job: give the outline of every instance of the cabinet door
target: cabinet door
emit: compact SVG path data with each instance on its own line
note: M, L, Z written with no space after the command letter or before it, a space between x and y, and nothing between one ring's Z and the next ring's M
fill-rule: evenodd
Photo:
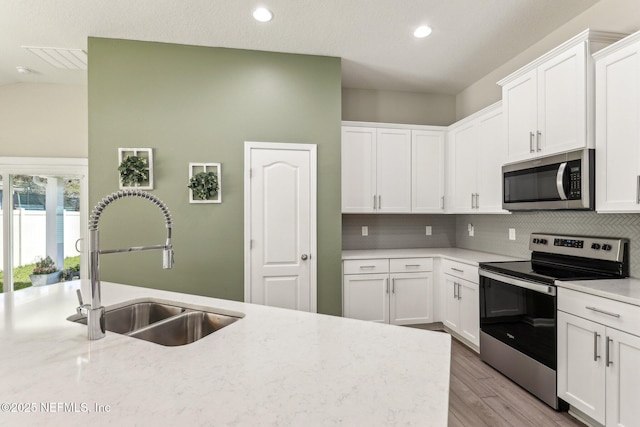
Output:
M609 355L610 365L606 370L606 426L637 426L640 419L640 406L638 397L640 393L640 338L614 329L607 328L607 338L611 340L609 344Z
M605 356L604 352L606 336L604 326L558 310L557 323L558 360L557 364L558 386L558 396L590 417L603 425L605 421Z
M462 336L475 345L479 345L479 284L458 278L458 297L460 305L460 323L459 332Z
M503 130L503 114L501 108L479 119L478 124L478 139L479 145L477 162L478 166L477 173L478 177L477 182L477 200L478 212L486 213L501 212L505 212L502 208L502 166L507 160L507 152L506 141Z
M436 131L412 131L412 202L411 211L423 213L438 213L444 210L444 133Z
M478 140L477 128L474 121L452 131L450 135L451 139L451 160L450 165L452 169L451 173L452 179L452 199L451 210L456 213L475 212L475 200L477 172L477 148Z
M537 155L536 151L535 142L537 127L537 73L534 69L503 87L504 124L508 147L508 161L511 162L526 159Z
M376 129L360 127L342 127L342 156L341 160L342 166L342 212L349 213L369 213L374 212L374 203L373 199L376 194L375 183L375 161Z
M639 175L640 171L640 105L640 46L636 44L620 50L599 59L596 63L596 143L596 209L600 212L639 212L640 208L638 201L640 181Z
M538 125L537 130L541 133L536 136L537 150L545 155L557 153L573 149L586 148L587 142L586 110L587 106L586 95L587 86L586 77L586 44L582 43L557 56L538 67Z
M455 331L458 332L460 327L460 306L458 298L458 285L459 279L446 274L443 277L443 282L442 287L444 295L443 297L444 301L444 307L443 324Z
M378 199L377 212L384 213L406 213L411 211L411 130L397 129L377 129L376 156L376 184Z
M343 275L343 296L344 302L343 313L344 317L373 321L381 323L389 323L389 276L386 274L373 274L369 275Z
M390 308L390 323L400 325L426 323L432 322L433 301L432 292L433 273L403 273L390 275L391 285Z

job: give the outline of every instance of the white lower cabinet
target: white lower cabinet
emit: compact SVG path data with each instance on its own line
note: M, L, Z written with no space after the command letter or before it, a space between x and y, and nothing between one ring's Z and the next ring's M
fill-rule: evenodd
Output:
M452 331L475 346L479 347L479 289L477 267L444 259L442 265L442 286L444 307L443 324Z
M560 288L558 292L558 396L580 412L597 422L609 426L640 426L640 406L638 398L640 391L640 338L638 334L640 314L640 307L595 296Z
M432 298L433 288L433 260L429 258L404 258L400 259L345 260L343 266L343 317L400 325L410 324L429 323L433 321L433 302Z

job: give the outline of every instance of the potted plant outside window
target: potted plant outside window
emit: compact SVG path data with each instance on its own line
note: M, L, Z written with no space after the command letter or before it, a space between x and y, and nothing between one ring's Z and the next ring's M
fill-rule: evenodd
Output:
M59 282L61 273L57 268L53 260L48 255L45 259L40 258L36 263L30 278L33 286L43 286Z

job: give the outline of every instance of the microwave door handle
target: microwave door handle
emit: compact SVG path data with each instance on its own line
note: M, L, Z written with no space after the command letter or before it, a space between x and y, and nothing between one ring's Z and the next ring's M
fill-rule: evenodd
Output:
M556 178L556 184L559 195L561 200L567 200L567 197L565 192L564 181L565 171L567 166L567 162L562 162L559 167Z

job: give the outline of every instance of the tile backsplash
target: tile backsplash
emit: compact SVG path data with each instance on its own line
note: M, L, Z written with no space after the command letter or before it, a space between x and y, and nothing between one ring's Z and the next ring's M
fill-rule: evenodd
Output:
M342 250L361 249L391 249L441 247L455 247L455 236L456 220L454 215L425 215L403 214L342 214ZM428 237L425 233L425 226L431 226L432 234ZM368 236L362 236L362 226L368 226Z
M438 247L456 247L524 258L529 258L528 238L532 232L542 232L629 238L630 242L630 269L632 277L640 278L640 214L598 214L594 212L566 211L546 211L542 212L523 212L501 215L417 215L409 214L385 215L343 214L343 249L376 249ZM517 239L509 240L509 228L515 229ZM361 236L361 226L368 226L369 236ZM425 226L432 226L432 236L425 236ZM474 226L474 236L470 237L468 231L469 223Z

